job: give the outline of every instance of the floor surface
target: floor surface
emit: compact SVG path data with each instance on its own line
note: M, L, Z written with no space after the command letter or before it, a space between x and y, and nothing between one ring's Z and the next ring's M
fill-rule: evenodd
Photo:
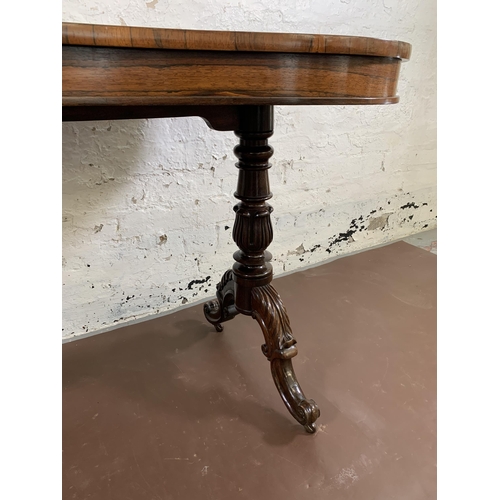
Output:
M63 345L63 499L164 500L233 499L264 500L300 500L304 499L415 500L436 498L436 255L400 241L281 278L273 282L286 304L299 349L293 365L306 396L315 400L321 409L317 434L309 435L289 414L275 389L266 359L261 352L262 334L256 321L241 315L226 324L224 332L218 334L204 319L201 306L193 307L156 319Z
M418 247L431 252L437 255L437 229L431 230L415 234L408 237L403 240L404 241Z

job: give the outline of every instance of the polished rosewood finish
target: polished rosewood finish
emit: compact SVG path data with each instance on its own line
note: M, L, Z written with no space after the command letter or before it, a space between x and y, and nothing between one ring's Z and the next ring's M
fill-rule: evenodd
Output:
M169 110L161 106L195 105L210 106L250 104L384 104L397 102L397 83L401 61L410 56L410 45L402 42L380 40L371 38L321 35L197 31L74 24L64 23L62 59L63 69L63 119L85 119L98 105L100 118L121 118L125 111L115 108L134 106L136 118L140 107L144 117L169 116Z
M239 249L234 255L235 263L223 276L217 287L217 297L204 305L205 317L221 332L222 324L240 313L251 316L259 323L264 335L263 352L270 362L273 379L288 410L309 432L313 432L320 412L315 402L306 398L295 376L291 360L298 352L284 305L272 284L271 254L266 250L273 238L271 218L272 208L267 202L271 197L268 173L273 149L268 142L273 132L273 105L342 104L387 104L399 102L396 92L401 62L410 58L411 46L403 42L361 37L295 34L204 31L93 25L63 23L62 43L63 117L64 121L200 116L215 130L233 130L240 142L234 149L239 173L235 196L239 201L235 207L234 240Z
M405 42L385 40L368 37L360 37L333 35L276 33L268 32L211 31L118 26L71 23L62 23L62 45L81 45L107 47L119 47L184 50L198 50L252 52L312 53L331 54L362 55L397 58L405 60L409 59L411 52L411 45Z

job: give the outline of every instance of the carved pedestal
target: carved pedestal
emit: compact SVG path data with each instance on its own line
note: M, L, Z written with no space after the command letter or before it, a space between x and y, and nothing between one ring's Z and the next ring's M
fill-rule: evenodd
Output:
M271 284L272 278L271 254L265 250L274 239L270 216L273 208L266 202L272 197L269 185L268 170L271 166L268 161L274 151L267 141L273 132L273 106L240 106L238 112L238 127L235 133L241 140L233 150L239 160L236 165L239 170L238 182L235 197L240 201L234 208L236 215L233 231L233 238L239 249L234 255L235 263L232 270L226 272L217 287L217 299L204 305L205 316L218 331L222 331L222 323L231 319L239 313L250 315L259 322L266 342L262 347L263 352L270 362L272 375L279 392L290 413L309 432L315 432L314 423L321 413L313 400L306 399L296 379L291 360L297 353L296 341L293 337L288 316L280 297Z

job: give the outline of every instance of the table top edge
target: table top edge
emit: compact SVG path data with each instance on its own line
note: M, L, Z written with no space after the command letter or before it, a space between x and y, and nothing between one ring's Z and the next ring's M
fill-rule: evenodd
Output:
M251 52L277 52L315 54L328 54L398 58L404 61L411 57L411 44L401 41L355 36L295 33L226 31L193 30L77 23L62 22L62 45L71 45L182 50L197 50Z

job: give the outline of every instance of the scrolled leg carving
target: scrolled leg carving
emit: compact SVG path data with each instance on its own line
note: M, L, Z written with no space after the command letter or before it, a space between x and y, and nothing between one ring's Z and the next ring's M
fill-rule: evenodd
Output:
M291 360L297 353L296 341L293 337L289 319L281 298L271 284L253 288L252 299L253 316L258 322L263 332L266 343L262 347L263 352L270 362L272 375L277 388L286 406L294 418L305 427L306 431L312 433L316 431L314 423L320 415L320 410L314 401L306 398L296 378Z
M216 300L204 303L204 313L207 320L215 326L216 331L221 332L223 329L222 323L235 317L238 313L234 304L234 287L233 274L232 270L228 270L224 274L220 282L217 286Z

